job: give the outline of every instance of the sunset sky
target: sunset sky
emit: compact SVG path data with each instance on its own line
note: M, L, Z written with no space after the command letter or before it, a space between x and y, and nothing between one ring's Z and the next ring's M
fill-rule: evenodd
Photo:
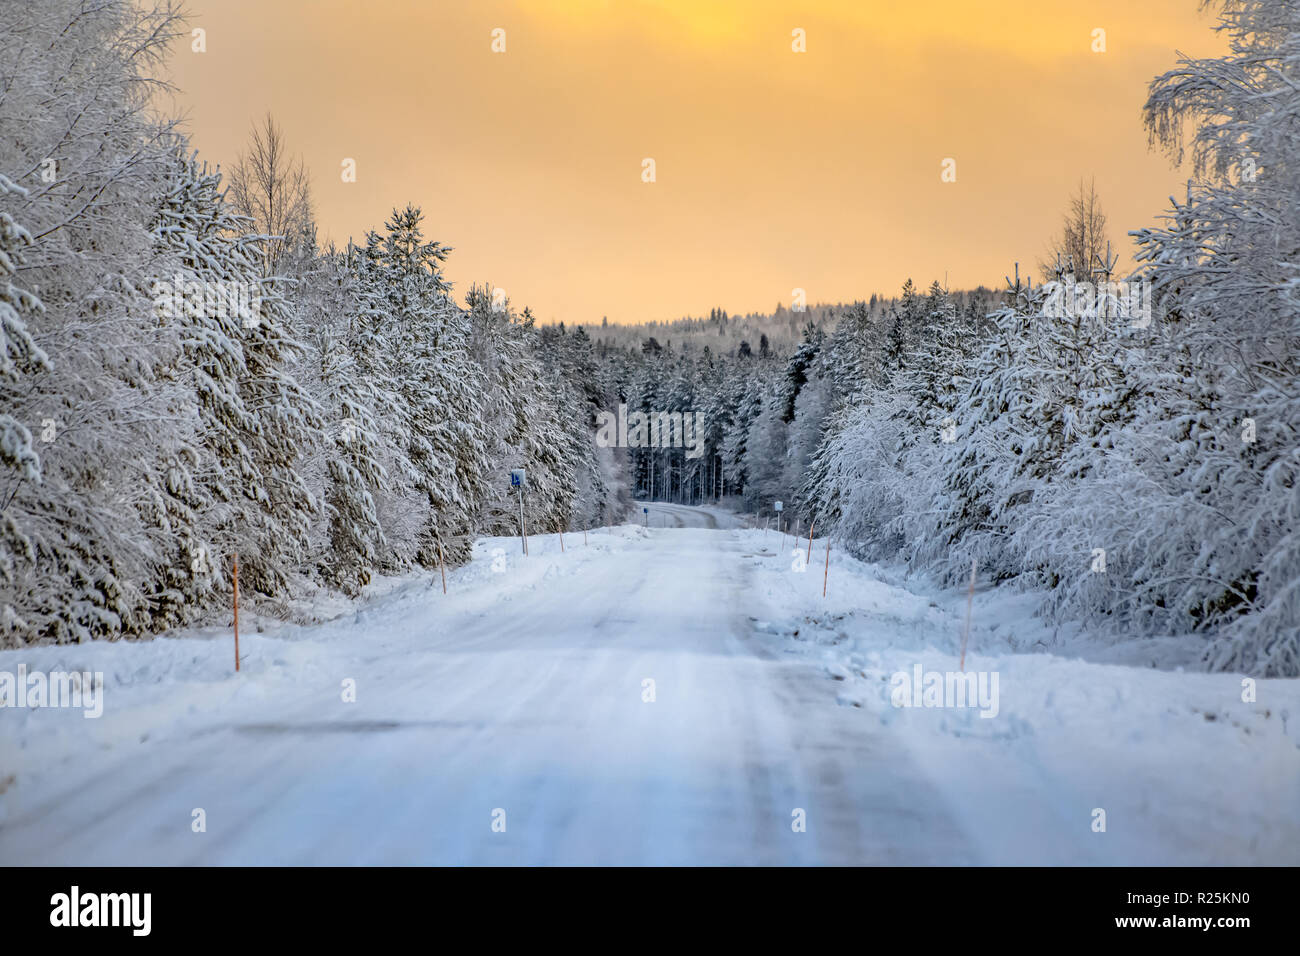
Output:
M623 322L706 314L715 305L734 313L771 310L799 286L812 304L894 293L908 275L923 285L946 274L951 288L999 284L1017 260L1032 267L1042 257L1079 177L1094 176L1116 240L1159 215L1185 177L1148 144L1140 113L1150 79L1175 64L1175 50L1203 56L1224 46L1196 0L907 0L367 0L188 0L192 26L206 30L206 53L178 40L170 69L194 144L208 161L229 165L261 115L270 110L311 170L320 234L342 243L382 224L394 206L414 202L426 210L427 235L455 247L446 269L460 293L472 282L491 282L544 320ZM957 182L941 182L941 162L956 159ZM343 159L356 159L357 182L341 181ZM655 159L657 182L642 182L642 160ZM506 52L492 52L492 29L505 29ZM805 30L807 53L791 51L794 29ZM1096 28L1105 29L1106 53L1091 51Z

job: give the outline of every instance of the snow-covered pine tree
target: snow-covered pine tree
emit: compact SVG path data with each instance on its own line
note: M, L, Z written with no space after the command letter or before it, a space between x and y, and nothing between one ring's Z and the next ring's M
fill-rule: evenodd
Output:
M487 492L487 442L478 401L480 372L468 355L468 322L450 297L450 286L440 268L451 249L435 241L425 241L422 230L423 212L410 204L404 210L395 210L385 226L385 233L368 261L383 297L386 316L393 324L393 333L385 337L399 349L390 361L400 406L393 412L400 416L412 482L427 500L427 513L417 538L415 559L429 568L438 564L437 541L459 558L467 554L474 510Z
M312 547L319 573L325 582L355 597L385 559L388 547L375 500L388 479L378 410L385 407L381 381L366 375L349 345L356 314L360 309L357 275L345 255L332 247L316 255L314 235L293 244L302 260L289 263L296 280L295 311L304 333L305 354L294 373L321 410L325 436L319 459L310 470L323 486L317 494L324 499L327 527L322 541ZM292 250L285 260L295 259Z
M802 339L787 362L782 383L782 399L781 420L788 425L794 420L795 407L800 391L808 380L810 374L815 374L813 367L818 360L825 343L825 336L821 329L810 322L805 325Z
M851 400L872 382L880 367L881 333L866 303L856 302L843 312L830 337L828 348L830 355L830 367L837 400Z
M169 381L163 375L178 345L152 322L149 290L153 271L147 222L172 132L152 112L147 71L158 63L179 23L172 5L108 0L90 5L72 0L54 0L38 5L11 4L0 19L0 48L15 53L0 58L0 129L22 132L0 139L0 166L7 184L0 197L10 249L22 245L22 262L10 254L5 286L30 292L9 303L7 336L18 331L13 315L21 316L32 345L15 335L5 345L24 352L21 389L3 388L3 413L39 435L39 474L20 441L8 443L19 468L5 467L0 497L4 555L0 555L0 643L83 640L143 631L152 619L148 596L166 535L148 516L162 476L151 465L175 445ZM17 238L20 223L30 240Z
M784 500L791 497L782 484L786 451L786 428L783 418L785 402L784 388L781 383L765 381L761 393L761 407L750 423L745 452L745 465L746 481L744 497L747 508L766 510L771 508L773 500Z
M49 358L35 342L27 327L26 318L44 309L38 297L14 284L13 279L22 261L22 248L31 243L31 234L16 222L7 209L0 205L0 398L0 409L16 408L17 396L12 392L19 387L23 377L50 368ZM36 482L40 480L39 456L33 447L30 428L4 410L0 415L0 465L6 473L16 473L21 479ZM9 194L25 197L27 191L0 174L0 204ZM17 529L6 527L4 532L16 534ZM22 546L16 537L9 546ZM0 564L0 575L6 572Z
M12 281L22 260L21 249L32 241L30 233L17 223L3 204L7 195L26 195L24 190L0 174L0 409L15 409L23 378L36 372L50 370L49 359L36 343L27 327L26 318L44 308L38 298ZM0 411L0 592L7 596L16 582L17 562L34 565L36 557L31 540L14 517L8 506L20 482L40 483L40 458L33 447L31 429L7 411ZM28 630L29 624L12 601L6 599L0 607L0 636Z
M305 559L311 522L320 507L297 468L300 457L320 440L319 410L288 372L302 348L291 335L291 314L279 280L260 277L257 255L258 238L243 234L244 221L223 198L220 174L200 166L195 157L177 156L154 230L158 247L176 258L176 272L161 281L171 283L172 300L160 302L160 317L182 328L201 425L199 439L216 461L201 480L209 505L204 510L205 534L211 550L222 561L235 552L240 555L242 585L265 595L285 596L289 576Z
M943 480L935 501L935 555L954 576L969 566L973 557L995 579L1017 576L1023 570L1021 562L1007 551L1006 542L1015 525L1015 509L1031 499L1047 475L1038 452L1044 437L1041 429L1045 394L1039 386L1050 359L1043 356L1044 288L1022 278L1017 264L1014 280L1009 276L1004 305L989 317L994 327L991 339L969 365L967 388L956 398L950 442L944 442L937 468Z
M575 490L575 474L581 451L574 439L587 422L576 393L568 390L558 368L565 362L568 336L549 329L539 335L530 312L516 313L507 298L494 296L491 286L471 286L466 295L467 316L470 324L470 353L481 370L483 386L482 398L490 490L477 507L476 524L492 533L509 534L517 530L518 500L507 479L512 468L525 467L527 474L524 502L527 523L534 528L552 529L568 524Z
M886 385L902 372L905 366L909 343L908 318L896 306L891 309L887 320L888 328L884 341L880 361L879 381Z
M1161 468L1149 476L1157 489L1177 499L1133 531L1140 535L1161 519L1160 533L1139 542L1141 561L1167 583L1160 588L1165 606L1184 621L1218 633L1204 655L1208 667L1279 676L1300 676L1300 389L1300 278L1296 277L1300 242L1300 161L1300 6L1268 0L1224 0L1219 28L1228 37L1229 54L1218 58L1187 59L1153 82L1144 114L1151 134L1179 159L1189 144L1195 171L1185 202L1172 209L1166 226L1138 232L1139 255L1168 319L1163 345L1150 356L1152 366L1179 355L1189 376L1131 430L1134 442L1152 451L1139 460Z
M724 494L746 494L750 478L750 455L749 442L751 427L763 410L763 390L761 378L752 374L752 361L743 360L733 364L732 390L735 396L733 420L722 449L725 486Z

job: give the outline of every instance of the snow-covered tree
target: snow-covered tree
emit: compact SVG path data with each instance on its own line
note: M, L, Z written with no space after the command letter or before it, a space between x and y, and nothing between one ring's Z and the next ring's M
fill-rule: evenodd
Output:
M453 301L441 266L451 248L423 238L423 212L411 205L392 213L382 237L372 233L362 262L365 291L373 298L383 330L387 360L399 404L389 412L399 418L408 466L405 478L425 497L428 511L417 538L415 558L428 567L437 564L437 542L457 538L457 553L469 543L464 539L472 527L471 517L487 492L487 442L479 409L480 371L469 357L468 321Z
M159 210L155 233L160 247L177 261L177 268L159 302L160 321L180 326L193 376L194 397L202 424L199 439L216 460L201 480L211 504L205 511L212 546L219 555L240 554L242 583L267 595L283 594L289 571L305 559L310 524L320 505L297 469L301 455L320 439L319 410L289 372L301 349L291 332L291 315L282 281L262 278L258 264L261 239L244 233L242 220L223 197L220 174L203 169L194 158L177 157L170 185Z
M317 256L313 241L303 241L299 247L309 253L293 270L296 279L295 312L304 334L305 355L294 372L322 412L324 436L319 462L313 462L310 472L323 486L327 532L314 550L321 579L350 595L356 595L387 558L387 542L376 502L388 480L384 461L394 453L384 446L379 410L387 407L381 380L366 375L352 349L354 319L360 308L356 273L345 254L331 248Z
M1225 0L1218 29L1228 37L1229 54L1218 58L1186 59L1153 82L1145 114L1152 135L1179 159L1189 146L1196 174L1184 202L1171 209L1166 226L1139 231L1139 257L1168 321L1147 366L1181 367L1186 373L1142 419L1127 442L1156 494L1174 498L1151 511L1165 520L1158 538L1139 543L1138 559L1176 621L1218 631L1205 656L1209 666L1291 677L1300 674L1300 379L1300 219L1300 191L1300 6L1263 0ZM1133 530L1139 535L1150 530L1154 517Z
M166 374L179 347L176 338L154 323L150 288L157 269L148 227L149 212L168 158L173 131L152 113L150 70L158 64L179 22L172 5L54 0L40 4L9 4L0 18L0 128L13 133L0 138L0 197L4 343L0 391L6 458L0 477L0 641L75 640L140 632L149 626L154 612L149 599L167 532L153 520L152 503L167 476L151 466L178 448L172 413L176 391Z
M31 243L31 234L15 221L9 212L0 207L0 394L6 399L0 407L15 408L17 397L13 392L21 383L24 376L51 368L48 358L36 343L27 327L26 318L44 308L40 300L30 292L15 285L12 281L22 260L21 248ZM40 481L39 456L33 448L30 428L6 412L0 412L0 466L22 480ZM8 194L26 195L26 191L0 174L0 201Z

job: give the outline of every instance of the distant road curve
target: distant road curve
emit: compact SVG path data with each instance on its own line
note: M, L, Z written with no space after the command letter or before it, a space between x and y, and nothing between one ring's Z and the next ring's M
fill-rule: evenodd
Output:
M731 529L744 527L743 521L735 515L720 508L708 506L690 506L659 502L637 501L636 506L636 519L643 522L646 517L643 508L649 508L650 527L721 529Z

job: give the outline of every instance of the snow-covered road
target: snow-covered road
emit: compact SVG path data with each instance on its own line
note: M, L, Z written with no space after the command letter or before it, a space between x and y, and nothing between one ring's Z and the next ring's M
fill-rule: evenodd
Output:
M835 684L820 668L781 657L751 625L741 541L720 531L652 529L645 540L546 575L545 586L510 595L490 609L478 600L410 592L359 620L348 653L333 647L334 673L314 672L295 688L233 698L197 721L183 714L184 731L147 740L137 713L108 750L56 774L38 798L23 802L0 833L0 859L12 863L813 863L966 861L970 852L885 731L835 703ZM341 681L357 680L356 703L342 702ZM100 733L116 722L111 687ZM192 809L206 815L206 833L191 832ZM806 834L793 829L796 808L808 818ZM493 832L494 811L504 810L506 832ZM568 547L578 560L582 538L570 535Z
M636 502L638 513L642 514L644 519L648 519L647 526L653 528L687 528L732 529L744 527L744 522L733 514L722 509L705 506L701 507L680 505L663 502L645 502Z
M339 620L310 627L278 626L244 636L245 671L231 674L229 630L217 628L154 641L4 652L0 668L102 669L107 683L103 717L92 721L71 710L0 711L0 862L41 864L685 864L1069 862L1186 862L1195 821L1127 842L1088 831L1093 804L1109 806L1123 829L1126 800L1150 813L1151 796L1119 766L1113 772L1134 794L1108 795L1103 779L1070 790L1037 755L1010 757L1026 732L1010 701L1002 704L1006 722L973 720L977 732L997 724L1004 736L975 735L957 751L916 746L916 727L873 704L880 685L868 669L827 666L839 624L817 618L822 575L787 572L793 550L774 533L680 525L721 523L717 514L655 505L670 527L627 526L588 536L533 537L525 559L515 538L479 541L474 562L450 575L449 594L413 578ZM878 635L941 617L938 605L892 586L866 580L851 596ZM1296 833L1252 810L1248 831L1219 819L1222 840L1253 858ZM1259 770L1263 807L1297 794L1291 764ZM1281 732L1241 759L1295 759L1294 741ZM831 576L841 607L848 587L837 562ZM1231 852L1208 849L1206 860L1231 860ZM1197 715L1188 733L1211 733ZM1222 763L1240 784L1240 765ZM1151 762L1138 749L1125 760Z

